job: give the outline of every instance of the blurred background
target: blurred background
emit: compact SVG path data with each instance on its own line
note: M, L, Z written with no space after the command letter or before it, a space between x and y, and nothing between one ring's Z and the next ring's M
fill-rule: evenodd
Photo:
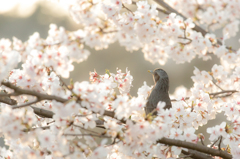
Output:
M134 79L132 84L131 93L132 96L136 96L138 88L142 86L145 80L149 86L153 85L152 75L146 71L157 68L162 68L168 73L170 80L170 93L174 92L175 88L182 85L189 88L194 84L190 78L193 74L194 66L202 70L210 71L212 66L216 63L219 64L219 60L214 56L212 56L212 60L206 61L196 58L191 63L177 64L169 58L168 62L163 66L156 64L152 64L144 59L143 53L139 50L132 53L128 52L117 42L109 46L109 48L105 50L96 51L87 47L85 48L90 50L91 54L87 60L78 64L74 63L75 68L70 77L75 81L80 81L89 80L89 72L96 70L100 74L105 74L105 69L109 69L111 73L116 73L116 68L120 68L124 73L127 67ZM43 0L38 1L30 0L7 0L9 1L0 0L0 38L7 38L12 40L13 35L24 42L35 32L39 32L42 38L47 38L49 26L52 22L58 26L62 26L67 30L74 31L80 28L80 25L75 23L71 18L66 8L65 8L57 3ZM228 41L227 43L234 48L239 45L238 41L233 39L232 41ZM220 124L222 120L214 120L209 123L212 124ZM222 36L220 30L217 30L216 33L219 38ZM69 82L68 78L65 82ZM198 130L202 132L206 130Z

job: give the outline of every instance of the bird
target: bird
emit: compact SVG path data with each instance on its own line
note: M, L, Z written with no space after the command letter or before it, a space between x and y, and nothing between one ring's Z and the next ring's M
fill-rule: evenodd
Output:
M151 70L147 71L151 73L152 73L154 82L155 83L154 87L153 87L151 92L147 99L147 101L145 109L146 116L150 113L152 113L152 115L157 115L157 111L154 111L158 104L160 100L161 101L166 103L165 107L162 109L170 109L172 106L171 101L169 95L169 78L167 74L163 69L158 68L153 71Z

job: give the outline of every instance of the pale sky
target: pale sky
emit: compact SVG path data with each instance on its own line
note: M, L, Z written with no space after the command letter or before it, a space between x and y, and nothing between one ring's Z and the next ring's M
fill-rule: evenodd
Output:
M67 10L66 3L70 1L60 0L62 2L60 3L56 2L59 0L0 0L0 14L9 14L12 16L27 17L34 13L34 12L38 5L43 5L50 9L52 11L50 12L55 12L59 14L67 14ZM55 7L52 7L53 6Z

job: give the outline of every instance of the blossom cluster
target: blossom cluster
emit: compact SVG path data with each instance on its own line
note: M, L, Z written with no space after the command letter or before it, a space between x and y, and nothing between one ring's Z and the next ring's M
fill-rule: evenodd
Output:
M74 20L82 25L82 29L71 32L52 24L46 39L40 38L39 33L34 33L25 43L14 37L12 42L7 39L0 39L0 80L11 84L10 86L1 84L1 100L9 97L18 103L13 106L3 102L0 109L0 133L9 149L0 148L0 158L109 158L178 158L184 148L162 144L158 140L164 137L196 144L203 135L194 133L200 126L205 125L219 113L224 113L227 121L206 129L210 136L209 140L213 143L217 140L223 141L225 148L235 159L240 157L239 145L240 107L240 51L225 46L225 40L234 36L238 31L239 5L237 1L219 1L216 5L214 1L190 1L186 2L168 1L171 5L190 18L186 19L174 13L169 14L166 18L159 19L158 7L155 3L151 5L146 1L134 2L130 0L79 0L69 4L70 13ZM90 73L89 81L72 82L68 86L61 78L68 78L70 72L74 70L72 62L81 62L87 59L90 53L83 47L86 45L96 49L103 49L116 40L129 51L142 49L145 59L153 63L165 64L168 57L179 63L189 62L197 56L206 60L211 58L210 53L216 55L221 61L220 65L215 64L209 72L195 68L192 78L194 83L189 91L183 87L178 87L171 98L176 100L172 102L172 108L164 110L165 102L159 102L156 109L157 116L146 115L144 111L148 96L153 86L148 86L144 81L143 86L139 88L136 97L130 95L133 78L128 69L124 72L118 68L115 74L107 71L102 76L95 71ZM223 44L219 42L214 34L203 34L194 30L193 16L198 18L199 22L208 25L215 24L211 28L226 24L223 30ZM136 10L132 11L128 8L130 4L136 4ZM230 21L225 18L228 14L232 15ZM35 109L40 109L42 113L36 114ZM46 111L52 116L43 116ZM186 10L185 5L189 5ZM96 138L101 138L100 142ZM19 64L19 68L15 68ZM98 129L102 129L101 133Z
M214 30L222 27L223 26L231 25L236 25L233 23L239 23L238 20L240 17L240 15L236 13L240 11L240 2L238 1L229 1L225 0L221 1L212 0L202 1L204 0L191 1L187 1L181 0L179 1L175 0L172 0L168 1L168 4L173 7L181 13L187 17L195 18L197 19L203 24ZM235 32L235 30L227 30L230 32Z
M157 62L162 65L166 63L167 59L170 57L178 63L190 62L197 55L205 60L212 58L206 53L211 52L215 52L216 47L215 45L217 41L214 34L209 34L203 35L200 33L193 30L195 25L191 19L183 20L185 19L173 13L162 19L158 19L158 14L157 5L155 4L150 5L147 1L142 1L136 2L137 7L137 11L131 11L125 6L132 3L132 1L109 0L107 1L95 1L91 2L87 1L79 1L70 5L70 12L76 22L82 24L84 29L80 31L84 33L85 37L83 41L87 45L96 49L100 49L107 48L109 44L118 40L120 45L125 46L127 50L132 51L142 49L145 59L153 63ZM236 34L237 30L232 28L237 26L237 22L232 25L229 24L228 29L225 29L226 34L230 31L235 33L229 33L228 36ZM122 12L123 9L127 9L127 12Z
M208 84L212 82L211 76L206 71L199 71L196 67L193 78L196 83L190 92L186 92L185 88L180 88L176 90L175 94L181 95L178 102L174 102L172 108L168 110L164 110L165 103L159 102L157 109L158 115L154 118L145 115L143 111L148 93L152 89L145 83L138 91L138 96L130 98L128 93L123 93L118 85L125 81L124 78L132 79L129 70L122 74L121 70L117 70L117 75L106 71L106 75L100 75L95 71L90 73L90 82L85 81L80 83L78 82L74 83L72 91L73 95L80 98L80 102L76 99L72 98L64 103L54 101L50 102L47 101L32 105L41 108L51 110L55 113L52 119L47 119L36 116L31 108L19 109L12 109L10 106L2 104L1 127L1 132L4 136L6 141L13 141L10 143L7 142L13 152L2 149L6 155L15 156L16 142L21 143L20 154L27 150L31 157L37 157L41 152L44 157L49 156L47 152L51 152L51 157L62 157L66 155L69 157L83 156L91 158L111 158L115 156L121 156L122 158L131 157L137 158L146 156L163 158L169 155L176 157L180 154L182 149L177 147L168 147L165 145L154 143L159 139L163 137L182 140L190 142L197 143L199 139L195 132L198 127L207 124L208 120L214 119L217 113L224 111L229 120L234 124L233 127L224 123L219 126L208 128L207 132L211 133L210 140L213 141L222 135L224 144L229 145L232 150L237 153L238 150L236 136L239 135L238 130L239 111L234 111L231 109L239 109L232 103L219 99L210 99L210 94L205 92L215 91L220 88L216 86L209 89ZM105 116L103 119L107 137L114 139L116 143L105 147L106 142L104 139L102 144L98 145L93 136L84 136L83 134L96 127L96 120L100 119L106 110L114 110L115 114L113 117ZM221 69L222 67L215 65L213 66L214 77L227 77L226 72L216 73L217 68ZM50 122L50 130L42 130L38 127L49 125ZM118 120L129 119L130 116L132 120L127 120L125 125L120 124ZM83 138L86 142L73 142L76 138ZM54 81L60 86L59 78L56 77ZM82 152L74 151L77 147L81 147ZM21 96L18 98L33 99L28 96ZM30 145L37 148L36 150L28 149ZM94 153L89 152L89 148L94 148ZM190 95L189 100L185 100L186 95ZM69 96L69 92L65 91L65 96ZM116 90L117 87L120 93L118 96ZM130 86L124 90L127 92ZM232 97L237 98L238 94ZM203 85L201 87L196 85Z
M238 94L239 88L239 84L238 80L239 74L238 69L239 71L239 66L234 68L229 71L229 68L222 65L217 65L215 64L212 68L212 72L200 71L199 69L195 68L194 72L194 76L192 76L193 82L194 80L194 85L191 89L192 93L194 94L195 98L190 98L189 102L191 102L195 105L194 109L198 109L200 111L204 121L207 122L207 120L215 118L217 113L223 112L230 124L225 123L223 121L221 125L217 125L211 128L208 128L207 131L210 135L209 140L213 142L217 140L220 136L223 140L223 144L228 145L232 152L233 156L239 156L239 151L238 140L237 136L239 136L239 115L240 110L239 93ZM233 90L237 93L232 94L225 90ZM201 92L206 92L205 96L201 96ZM218 92L222 92L222 96L218 96ZM221 98L229 96L231 94L231 98ZM214 91L216 93L210 93Z

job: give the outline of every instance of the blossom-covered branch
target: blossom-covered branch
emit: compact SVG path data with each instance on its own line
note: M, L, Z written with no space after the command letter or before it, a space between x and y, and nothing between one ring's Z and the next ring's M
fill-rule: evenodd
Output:
M186 20L188 18L186 17L182 14L169 5L165 2L163 1L165 0L155 0L156 4L157 3L171 13L176 13L176 14L181 16L182 17ZM201 27L195 23L194 22L195 26L193 29L197 31L202 33L203 35L204 36L209 33ZM221 41L217 39L217 43L220 45L222 45L222 42ZM231 51L233 51L232 47L225 47Z
M226 40L235 36L238 31L240 7L238 1L194 1L172 0L167 2L160 0L155 1L165 9L158 8L156 4L150 4L146 1L131 2L133 0L101 0L97 1L82 0L68 2L64 5L68 8L72 18L81 25L81 29L74 31L68 31L51 23L46 40L37 33L33 33L25 43L14 37L12 41L8 39L0 39L0 75L1 87L0 100L1 104L0 119L0 133L4 138L8 149L0 148L1 158L12 158L16 156L20 158L87 158L91 159L134 158L179 158L183 153L186 157L211 159L217 156L224 158L240 158L239 138L240 132L240 92L240 55L239 50L233 50L225 45ZM130 95L133 78L127 68L125 73L118 68L114 74L108 70L100 76L96 71L90 73L89 81L71 81L69 87L62 78L69 78L70 72L74 70L73 62L81 62L87 59L90 53L85 46L93 48L97 50L106 48L116 41L128 51L133 51L141 49L146 60L164 65L169 57L177 63L191 62L197 56L204 60L211 60L210 52L220 58L220 65L215 64L209 71L201 70L195 67L192 78L194 85L189 89L182 86L177 88L170 98L175 99L170 109L164 109L166 103L160 101L154 110L154 115L146 115L144 111L149 93L152 91L153 86L148 86L146 82L138 89L137 96ZM224 114L226 120L219 125L209 126L206 131L210 136L208 140L212 143L206 146L203 141L205 137L202 133L196 134L196 130L216 117L220 113ZM221 42L215 34L206 32L199 24L204 25L212 30L223 27ZM160 18L158 12L169 14L166 18ZM137 7L134 11L127 7L134 3ZM22 66L17 69L18 64ZM203 145L198 145L199 141Z
M219 156L225 158L233 158L229 154L220 150L216 150L205 146L198 145L191 143L174 139L163 138L157 141L157 142L171 146L177 146L190 149L188 153L194 155L198 157L208 157L203 154L199 153L192 153L191 150L195 150L200 152L209 154L215 156ZM56 96L53 96L40 93L29 90L25 90L17 87L10 83L6 82L2 82L2 84L14 90L15 95L20 95L24 94L33 95L40 99L45 100L56 100L64 103L67 102L67 99L60 98ZM93 136L102 138L109 138L109 136L107 136L99 134L92 134L96 132L94 132L90 130L85 130L91 132L91 134L64 134L62 135L69 136ZM51 111L43 110L43 109L39 111L37 107L31 107L33 108L35 113L41 115L39 116L48 117L52 117L53 113ZM102 114L113 118L114 118L114 112L107 111ZM233 93L237 91L224 91L210 94L213 95L218 95L224 93ZM73 124L73 126L80 127L78 128L84 129L83 127L76 125ZM126 124L126 120L123 120L119 122ZM20 107L16 107L16 105L13 109L18 108L22 108ZM44 127L44 129L49 128L49 126L45 127L47 128Z
M24 94L31 95L37 97L38 100L31 102L18 106L12 106L13 108L14 109L23 107L27 106L31 106L37 114L44 117L51 118L54 113L50 111L42 109L32 106L31 105L35 103L39 102L42 100L54 100L64 103L68 101L68 99L64 99L60 97L54 96L36 92L31 90L24 89L17 87L12 84L8 82L2 82L2 85L4 85L14 90L14 92L15 90L14 95L22 95ZM231 96L234 93L239 92L235 90L225 90L223 91L213 93L209 93L210 97L211 95L213 99L219 97L219 96L216 95L226 94L227 95L220 96L222 98L229 96L229 92ZM8 97L7 99L6 96L10 96L13 95L14 94L2 94L3 95L2 99L4 96L6 100L1 102L11 105L13 105L12 103L17 104L13 102L11 101L14 100ZM109 111L105 110L103 114L104 115L114 118L115 115L113 111ZM188 100L190 98L188 97L184 97L184 100ZM179 100L174 99L170 100L173 102ZM1 93L0 96L1 97ZM10 101L12 102L9 102ZM125 124L125 121L124 122Z
M65 99L57 96L49 95L45 94L30 90L24 89L22 89L8 82L2 82L2 85L4 85L14 90L16 94L14 95L22 95L26 94L27 95L31 95L37 97L38 100L36 100L32 102L27 103L19 106L13 106L13 109L19 108L27 106L31 106L29 105L39 102L43 100L54 100L59 102L64 103L68 101L68 99ZM42 109L37 108L35 107L31 107L35 110L34 111L36 110L36 113L41 115L42 116L50 117L54 114L49 111ZM114 118L114 113L113 111L109 111L105 110L106 111L102 114ZM6 94L3 96L7 96ZM8 104L7 102L6 104Z
M166 138L163 138L159 140L156 142L163 144L169 145L172 146L176 146L186 148L192 150L196 150L200 152L202 152L213 156L217 156L221 157L225 159L232 159L232 155L229 155L228 153L221 150L218 150L210 148L205 146L199 145L192 143L179 140Z
M181 16L182 17L186 20L188 18L186 17L182 14L173 8L165 2L163 1L165 0L155 0L156 4L157 3L171 13L176 13L176 14ZM195 27L193 29L199 32L200 32L205 36L208 32L206 31L201 27L195 24ZM220 45L222 44L220 43L222 42L218 41Z

